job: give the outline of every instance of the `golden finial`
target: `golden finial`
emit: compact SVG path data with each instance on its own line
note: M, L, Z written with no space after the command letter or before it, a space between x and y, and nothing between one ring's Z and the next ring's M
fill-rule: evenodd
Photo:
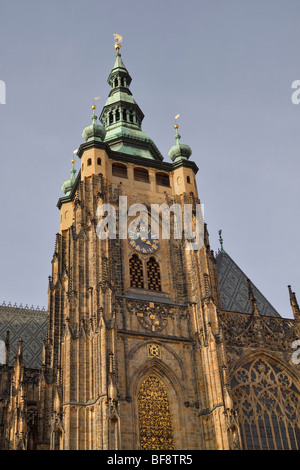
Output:
M179 127L177 123L176 122L177 119L179 118L180 114L177 114L175 117L175 123L174 128L177 130Z
M114 46L116 50L120 50L121 46L120 42L121 43L123 39L123 37L122 36L118 34L114 34L114 37L115 41L116 41Z
M92 110L96 110L97 108L95 104L95 101L100 99L100 96L96 97L94 99L94 104L92 106Z

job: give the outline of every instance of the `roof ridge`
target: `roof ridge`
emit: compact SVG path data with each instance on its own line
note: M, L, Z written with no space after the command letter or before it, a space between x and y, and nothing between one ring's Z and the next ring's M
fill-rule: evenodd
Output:
M46 312L45 308L43 305L40 309L39 305L35 308L32 304L30 308L27 303L24 307L21 302L19 307L15 301L14 305L9 301L7 304L4 300L0 306L1 307L2 307L18 309L29 311Z

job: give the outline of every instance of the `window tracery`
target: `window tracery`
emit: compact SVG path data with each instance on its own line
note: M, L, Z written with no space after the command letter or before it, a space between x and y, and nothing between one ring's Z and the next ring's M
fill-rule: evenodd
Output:
M299 427L300 409L299 392L290 376L284 371L264 359L259 359L242 366L235 374L232 383L232 395L235 407L238 413L241 430L241 437L244 450L295 450L300 448L300 431Z

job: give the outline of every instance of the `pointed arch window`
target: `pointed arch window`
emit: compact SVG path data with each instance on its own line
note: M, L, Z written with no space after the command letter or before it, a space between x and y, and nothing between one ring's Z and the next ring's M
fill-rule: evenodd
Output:
M150 257L150 258L147 262L147 271L148 289L157 291L161 291L161 283L160 268L159 264L155 259L154 257Z
M139 430L140 432L140 446L141 450L175 450L172 420L169 401L166 387L155 375L151 375L145 379L140 388L138 395Z
M143 264L138 255L134 254L133 254L129 261L130 277L130 285L131 287L140 288L144 288L143 268Z
M260 358L243 366L237 370L232 381L232 395L235 408L238 413L241 431L241 437L243 449L252 450L300 450L300 396L299 391L288 374L265 359Z

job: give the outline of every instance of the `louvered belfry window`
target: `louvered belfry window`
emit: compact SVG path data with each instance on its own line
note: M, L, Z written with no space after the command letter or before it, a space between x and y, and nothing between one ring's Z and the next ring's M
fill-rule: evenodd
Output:
M155 258L152 257L148 260L147 265L147 269L148 287L150 290L161 291L161 283L160 268L158 263L155 259Z
M133 254L129 261L130 275L130 285L131 287L144 288L143 270L143 266L142 262L139 257L135 254Z

